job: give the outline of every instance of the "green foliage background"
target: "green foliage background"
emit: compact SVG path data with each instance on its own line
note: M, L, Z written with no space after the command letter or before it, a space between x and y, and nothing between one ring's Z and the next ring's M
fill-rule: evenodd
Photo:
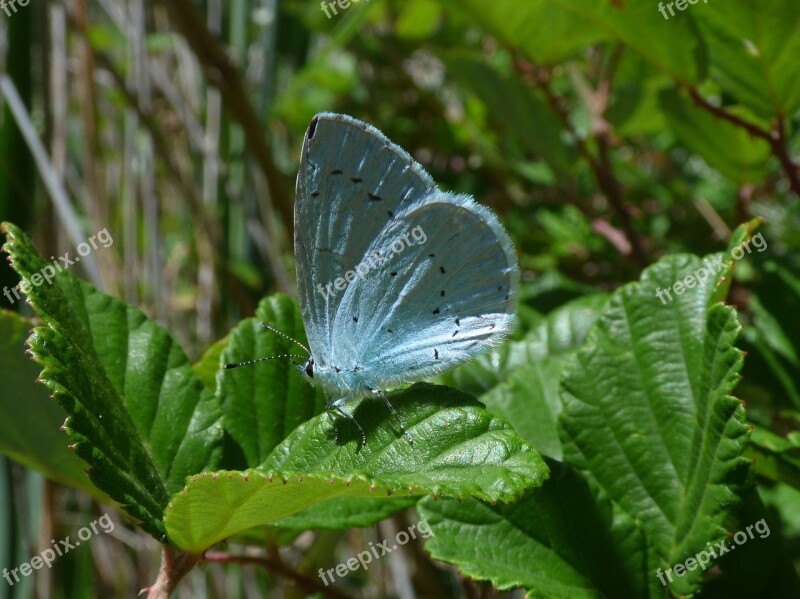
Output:
M655 2L567 0L360 0L346 8L303 1L100 1L32 3L0 19L0 217L11 265L0 270L0 287L11 288L102 229L114 239L48 285L33 285L25 303L0 296L0 408L0 567L13 568L110 509L118 527L12 587L0 582L0 596L130 596L145 587L187 597L201 587L205 596L391 596L472 597L491 592L534 597L796 597L800 508L800 324L800 226L798 148L800 5L791 0L698 1L665 20ZM409 446L382 405L364 401L355 409L371 441L361 450L356 429L326 418L323 397L282 360L221 373L222 363L297 351L288 342L260 329L260 320L305 341L294 289L292 187L304 131L314 113L330 110L369 121L412 154L444 189L471 194L498 213L517 246L523 277L519 325L507 343L439 379L392 392L392 399L416 442ZM326 587L316 575L421 518L434 535ZM724 539L738 549L663 585L658 575ZM707 258L725 266L705 283L662 303L656 294L697 272ZM771 532L736 546L732 535L763 519ZM157 554L177 565L159 576Z

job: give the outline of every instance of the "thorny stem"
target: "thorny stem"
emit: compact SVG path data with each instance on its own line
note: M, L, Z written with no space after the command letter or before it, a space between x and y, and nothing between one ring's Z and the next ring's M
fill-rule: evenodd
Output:
M147 592L147 599L169 599L179 583L188 572L195 566L201 555L187 552L180 552L169 546L164 546L162 552L162 562L157 580L151 587L144 589L140 595Z

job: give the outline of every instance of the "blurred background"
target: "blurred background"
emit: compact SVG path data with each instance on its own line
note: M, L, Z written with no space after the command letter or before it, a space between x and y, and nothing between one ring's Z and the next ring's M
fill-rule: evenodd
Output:
M668 253L721 251L737 224L761 215L768 249L739 264L731 298L746 325L742 345L750 352L738 396L748 400L749 418L783 435L800 428L794 414L800 410L800 256L800 177L794 157L798 152L800 8L795 1L699 3L665 18L655 2L593 1L370 0L330 2L291 0L37 0L0 2L0 220L19 224L33 237L43 256L60 257L104 230L109 238L71 268L102 290L135 305L173 333L194 360L273 291L294 294L293 223L294 182L304 130L317 111L342 112L371 123L412 154L444 189L469 193L497 212L517 245L523 273L523 309L543 314L571 299L636 280L644 268ZM124 597L155 579L159 547L116 516L117 530L38 575L13 589L0 582L0 597ZM0 456L0 564L19 564L43 538L59 538L106 511L87 498ZM180 596L258 596L268 586L292 593L260 570L213 567L191 573ZM775 488L775 502L795 543L800 527L797 490ZM489 588L460 580L453 571L447 574L454 596L489 596ZM396 584L367 579L365 596L402 596ZM18 281L4 260L0 267L0 288L12 288ZM0 295L0 308L29 314L24 303ZM322 533L322 546L334 547L343 533Z

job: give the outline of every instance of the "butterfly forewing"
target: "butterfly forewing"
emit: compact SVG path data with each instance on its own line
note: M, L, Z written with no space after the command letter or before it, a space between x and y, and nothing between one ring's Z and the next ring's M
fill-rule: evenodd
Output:
M432 180L410 156L371 126L344 115L324 113L315 117L306 133L297 182L297 197L295 209L295 254L297 266L299 300L312 354L318 360L330 360L336 340L332 338L334 321L343 296L343 278L360 264L385 225L390 213L397 212L400 204L423 196L434 187Z

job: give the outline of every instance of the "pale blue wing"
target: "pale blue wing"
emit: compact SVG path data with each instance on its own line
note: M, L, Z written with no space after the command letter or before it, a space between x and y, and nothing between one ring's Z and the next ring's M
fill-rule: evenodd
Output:
M391 142L375 128L345 115L322 113L313 119L306 134L297 181L297 196L295 208L295 254L300 305L312 355L321 364L329 363L334 346L340 342L334 338L334 320L345 293L337 290L333 297L319 291L358 265L386 224L389 214L399 211L400 205L425 196L434 186L430 177L406 152Z
M502 339L507 332L516 312L519 283L519 272L516 255L509 237L493 213L473 201L469 196L446 193L434 189L398 208L396 212L384 218L384 228L369 247L367 255L388 254L389 260L368 273L363 281L356 279L346 290L334 322L335 359L337 367L358 369L367 384L378 387L421 379L454 366Z

